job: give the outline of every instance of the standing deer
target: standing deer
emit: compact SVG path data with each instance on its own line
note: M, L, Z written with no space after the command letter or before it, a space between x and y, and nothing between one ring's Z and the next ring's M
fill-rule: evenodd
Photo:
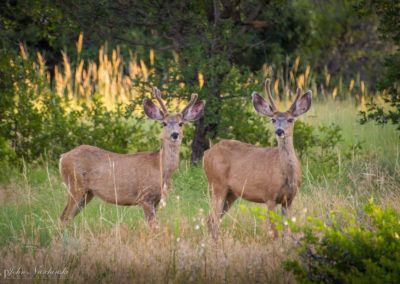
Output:
M111 152L92 146L82 145L62 155L60 162L60 171L62 178L68 189L68 197L67 204L59 218L62 223L66 223L70 216L74 217L96 196L106 202L121 205L141 205L147 221L151 226L154 222L158 205L161 200L161 206L165 206L165 201L171 182L171 178L178 165L180 146L182 141L183 127L187 121L194 121L200 118L205 105L204 101L196 102L198 94L192 94L190 102L180 113L173 115L169 113L161 97L161 92L156 88L152 89L160 105L162 111L150 100L144 99L144 112L151 119L161 121L163 125L161 149L153 152L143 152L124 155Z
M310 110L312 99L312 92L308 91L300 97L302 89L298 88L295 100L286 112L279 112L270 93L270 80L266 79L265 86L270 103L269 105L262 96L255 92L252 95L253 104L256 111L262 115L268 116L272 122L278 142L278 147L259 147L234 140L223 140L205 152L203 164L204 170L212 190L213 204L208 220L209 231L217 238L219 227L219 221L239 197L249 201L260 203L266 203L269 210L275 210L276 204L281 204L282 215L288 216L288 211L302 181L301 169L294 150L293 141L293 132L295 119ZM279 235L273 223L271 226L275 238Z

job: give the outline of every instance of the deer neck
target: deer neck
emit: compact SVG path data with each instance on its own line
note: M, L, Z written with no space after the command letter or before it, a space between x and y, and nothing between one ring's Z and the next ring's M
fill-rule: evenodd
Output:
M286 137L282 139L278 139L278 145L280 165L285 177L288 181L289 185L297 184L297 179L298 179L297 175L298 161L295 152L293 144L293 137L289 136L291 137Z
M162 147L160 151L160 166L162 174L163 181L168 183L169 182L179 163L179 161L180 143L175 142L163 141Z

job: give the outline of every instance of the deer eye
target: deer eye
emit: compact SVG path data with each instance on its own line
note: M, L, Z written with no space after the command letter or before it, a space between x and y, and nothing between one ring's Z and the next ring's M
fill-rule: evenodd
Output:
M162 123L164 127L168 125L167 124L166 122L162 122Z
M288 122L291 123L295 120L292 119L288 119Z
M182 122L180 122L179 125L181 127L185 124Z
M275 123L276 121L276 119L271 119L272 123Z

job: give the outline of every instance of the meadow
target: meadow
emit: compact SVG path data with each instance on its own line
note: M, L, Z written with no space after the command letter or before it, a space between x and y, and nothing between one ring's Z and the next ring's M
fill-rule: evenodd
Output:
M159 228L151 229L146 225L141 207L124 207L107 204L96 198L66 227L59 226L57 219L65 205L67 194L56 167L43 160L35 165L24 165L21 171L11 168L5 169L1 175L0 190L0 271L8 283L18 282L22 279L48 279L52 282L78 283L95 282L106 283L118 280L122 282L147 283L296 283L294 276L283 268L283 261L299 258L295 251L300 233L282 233L278 239L272 238L267 220L263 220L248 212L257 207L266 208L265 205L238 200L222 221L221 235L216 243L209 235L206 222L210 207L210 192L202 168L192 166L187 160L182 160L173 180L166 208L158 211ZM342 139L332 148L333 155L312 159L312 155L306 155L302 160L303 183L293 203L291 212L292 220L299 225L306 223L309 216L327 220L331 213L343 209L349 212L359 212L371 197L379 207L390 206L400 213L400 179L399 134L393 125L379 126L372 123L360 126L357 101L350 98L340 101L329 96L314 103L311 110L302 120L316 129L320 126L334 123L340 127Z

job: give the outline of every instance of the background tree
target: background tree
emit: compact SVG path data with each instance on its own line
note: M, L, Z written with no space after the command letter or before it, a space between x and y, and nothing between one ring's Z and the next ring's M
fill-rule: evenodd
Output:
M392 109L385 111L383 107L371 102L368 112L362 112L363 117L361 121L363 123L369 120L374 120L381 124L385 124L390 121L394 124L399 124L400 122L400 3L395 0L384 0L380 1L376 0L365 0L360 2L358 8L361 15L368 15L372 13L378 15L379 19L379 30L383 40L393 42L395 45L394 51L387 57L384 63L384 72L380 74L377 88L383 92L384 92L384 101L390 105ZM398 128L400 131L400 126Z
M269 144L269 135L261 118L250 115L249 94L255 90L261 90L265 76L275 76L284 73L281 77L290 83L289 73L293 68L294 57L301 56L300 69L303 73L309 63L314 70L317 88L326 78L325 70L334 76L332 82L353 78L358 72L362 79L374 82L380 72L380 63L397 41L379 40L376 30L378 19L392 1L364 1L354 0L331 1L311 0L250 0L163 1L149 0L136 1L58 0L8 0L0 3L0 48L10 56L16 58L20 43L24 44L32 54L43 53L51 75L55 66L63 64L62 50L67 52L70 58L85 58L85 65L89 60L98 61L98 50L106 41L109 51L118 45L123 56L128 58L131 50L147 63L151 62L149 49L155 50L156 58L149 80L145 82L138 79L133 86L144 93L150 85L162 86L164 97L186 99L191 92L196 92L207 101L204 118L197 122L194 129L189 128L185 139L193 138L191 159L195 163L201 159L204 151L209 147L209 139L232 138L251 143ZM397 81L392 79L398 75L398 55L386 62L392 62L392 69L388 68L387 84ZM389 7L387 13L392 28L381 32L395 35L396 16ZM84 35L84 49L79 55L74 43L82 31ZM354 8L357 3L365 10L361 19ZM375 116L385 121L397 117L389 112L389 116ZM7 92L11 96L15 92L11 89ZM79 60L70 62L75 67ZM128 72L129 65L123 69ZM297 86L288 86L293 90Z
M111 2L88 1L81 6L75 1L63 1L64 8L69 14L69 19L75 19L88 34L89 40L105 38L131 45L149 47L164 52L163 57L177 55L174 76L165 76L165 71L171 63L159 62L152 83L159 85L173 79L175 83L184 83L184 89L170 87L167 91L173 91L179 95L197 92L207 103L204 117L196 122L192 146L192 162L197 163L202 157L205 150L209 148L209 138L214 139L221 135L226 117L222 115L223 109L235 114L242 113L245 103L238 103L238 98L247 98L254 88L253 84L257 77L251 71L245 54L266 43L267 39L260 39L257 29L264 29L264 33L268 33L268 29L273 29L286 19L293 16L292 23L296 18L292 10L284 17L277 19L273 13L265 13L277 5L268 1L216 1L143 1L125 2L121 1ZM199 86L199 74L202 74L202 87ZM261 88L262 83L257 80L257 88Z

